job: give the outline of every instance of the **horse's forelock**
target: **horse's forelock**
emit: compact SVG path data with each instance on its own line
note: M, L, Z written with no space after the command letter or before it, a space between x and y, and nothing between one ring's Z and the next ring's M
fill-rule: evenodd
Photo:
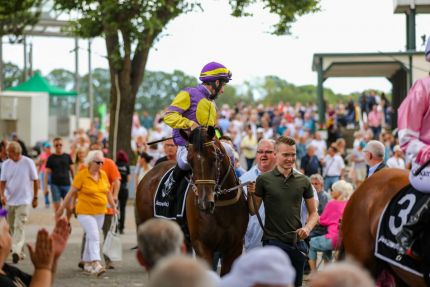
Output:
M191 144L193 145L193 149L197 152L199 152L199 153L203 151L203 146L205 141L204 136L204 132L203 134L202 128L195 128L191 133Z

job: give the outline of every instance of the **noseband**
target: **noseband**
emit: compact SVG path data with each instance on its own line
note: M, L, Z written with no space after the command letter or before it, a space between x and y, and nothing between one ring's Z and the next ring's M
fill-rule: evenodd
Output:
M197 191L197 185L209 185L214 186L215 199L222 195L227 194L235 189L233 188L222 190L222 187L227 179L232 169L232 165L228 163L228 168L221 180L221 165L225 155L221 150L215 143L215 141L210 141L203 144L203 147L213 147L215 155L215 159L216 177L215 179L200 179L193 181L191 176L190 184L196 196L198 196ZM233 201L227 200L226 204L219 202L215 203L219 206L222 206L232 204L236 202L239 198L241 193L239 190L236 197L231 200ZM191 146L192 148L192 144L189 144L187 148L189 152ZM238 179L234 173L236 183L238 184Z

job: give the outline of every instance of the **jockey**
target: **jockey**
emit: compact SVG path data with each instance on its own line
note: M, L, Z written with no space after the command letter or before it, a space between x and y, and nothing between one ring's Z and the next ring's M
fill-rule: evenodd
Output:
M201 126L215 126L217 122L217 112L215 100L218 96L224 92L224 87L231 79L232 74L224 65L214 62L210 62L203 67L199 78L203 83L195 87L186 88L178 93L164 115L164 122L174 129L173 134L175 144L178 146L176 158L177 163L171 175L164 185L164 194L168 194L171 191L175 191L181 178L185 176L190 167L187 161L187 154L186 141L180 136L179 129L190 129L191 131ZM223 145L227 152L231 159L234 152L227 145Z
M409 91L408 95L402 103L398 110L398 119L399 139L401 147L412 166L411 172L409 178L411 185L417 190L424 193L430 193L430 165L423 169L421 173L417 176L412 175L416 170L430 159L430 76L417 80ZM414 236L417 231L423 228L422 224L418 224L421 218L428 215L429 211L429 201L426 196L423 199L417 202L417 212L409 217L409 221L403 225L402 229L396 236L398 242L400 246L400 253L403 253L411 248ZM425 49L426 60L430 63L430 38Z

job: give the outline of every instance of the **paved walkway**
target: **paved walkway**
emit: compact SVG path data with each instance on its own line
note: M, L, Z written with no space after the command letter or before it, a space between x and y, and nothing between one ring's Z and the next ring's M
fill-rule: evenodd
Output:
M123 247L123 261L116 263L116 269L107 271L104 275L99 278L85 274L77 267L80 257L80 246L83 232L79 224L76 219L72 218L72 233L69 239L68 245L59 262L54 286L84 286L88 287L99 286L144 286L147 279L146 273L138 263L135 256L135 250L130 249L136 245L136 236L134 218L134 205L128 205L126 215L126 226L125 233L122 237ZM29 217L29 221L26 225L26 241L34 244L37 232L41 228L52 229L54 223L53 210L44 208L42 201L37 209L32 209ZM26 248L25 253L27 255L25 259L17 264L20 269L29 273L33 273L33 267ZM8 263L11 263L11 258L8 258Z

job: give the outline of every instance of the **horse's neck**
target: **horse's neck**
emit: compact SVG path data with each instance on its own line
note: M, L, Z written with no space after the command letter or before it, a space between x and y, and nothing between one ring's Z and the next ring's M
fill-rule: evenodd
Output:
M230 162L227 155L226 155L223 160L222 162L223 170L220 181L221 179L222 181L225 177L225 180L222 186L219 187L223 188L228 188L233 187L239 184L238 178L236 176L234 171L234 167Z

